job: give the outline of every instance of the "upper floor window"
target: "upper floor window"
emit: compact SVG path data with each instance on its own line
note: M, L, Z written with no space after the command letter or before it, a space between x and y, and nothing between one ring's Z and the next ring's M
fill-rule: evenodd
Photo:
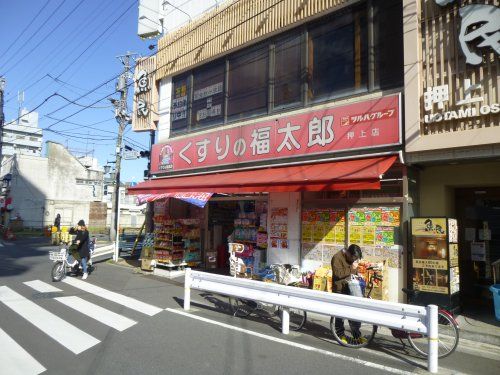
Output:
M278 108L300 103L301 99L301 89L302 85L301 78L301 65L302 37L300 33L295 33L277 41L274 46L274 59L275 63L274 70L274 107Z
M173 78L173 88L171 118L172 133L198 129L280 111L287 108L304 106L376 90L398 88L403 85L403 43L402 0L374 0L359 3L265 41Z
M349 9L341 14L337 14L331 19L310 29L308 43L308 100L315 101L322 99L333 98L367 90L367 29L366 10L363 8L359 10Z
M171 118L171 122L172 126L171 129L174 133L176 131L187 130L188 122L188 95L190 95L190 79L188 75L184 75L186 76L176 77L173 81L173 92L172 97Z
M393 87L402 86L404 82L403 65L403 29L402 6L401 0L374 0L374 19L379 21L374 23L374 49L376 52L374 57L375 73L374 77L375 83L375 88L385 89Z
M224 91L225 65L224 61L208 66L193 72L193 90L192 113L192 126L196 128L224 122Z
M232 118L240 118L245 116L267 112L268 88L269 46L263 45L256 48L252 48L239 53L229 59L228 86L228 111L227 115Z

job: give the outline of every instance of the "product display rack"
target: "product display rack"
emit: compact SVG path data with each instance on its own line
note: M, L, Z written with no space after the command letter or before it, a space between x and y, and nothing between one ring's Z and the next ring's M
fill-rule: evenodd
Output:
M195 266L201 262L199 219L170 219L161 215L156 215L154 219L155 224L154 257L156 262L156 266L174 267Z
M257 241L257 237L258 229L257 221L255 213L244 213L239 215L239 218L234 220L234 242L248 244L252 245L256 245Z

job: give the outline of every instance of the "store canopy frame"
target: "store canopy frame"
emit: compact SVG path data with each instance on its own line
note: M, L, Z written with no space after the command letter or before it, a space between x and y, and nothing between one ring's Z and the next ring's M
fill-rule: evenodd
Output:
M396 155L384 156L310 164L262 168L256 169L185 176L179 176L151 179L128 189L129 194L156 194L199 191L211 193L290 192L304 191L355 190L369 190L380 189L380 178L393 164L398 159Z

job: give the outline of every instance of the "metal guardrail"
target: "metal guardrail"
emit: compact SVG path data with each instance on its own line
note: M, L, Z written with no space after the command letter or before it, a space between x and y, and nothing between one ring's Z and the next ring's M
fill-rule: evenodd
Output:
M196 271L187 268L185 276L184 310L190 310L190 288L236 297L283 306L282 333L289 334L289 318L288 309L293 308L329 316L334 316L381 326L420 333L429 337L429 346L428 370L435 374L438 369L438 355L437 306L431 304L427 307L397 303L323 292L252 280L231 277Z
M93 259L100 258L112 258L115 250L115 245L113 244L95 248L93 253L92 256Z

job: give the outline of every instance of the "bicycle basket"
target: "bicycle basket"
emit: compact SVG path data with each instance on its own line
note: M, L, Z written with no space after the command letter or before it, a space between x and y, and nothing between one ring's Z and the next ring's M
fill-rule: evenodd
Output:
M61 261L65 259L66 259L66 250L64 249L60 249L62 250L57 252L53 251L49 252L49 259L53 261Z

